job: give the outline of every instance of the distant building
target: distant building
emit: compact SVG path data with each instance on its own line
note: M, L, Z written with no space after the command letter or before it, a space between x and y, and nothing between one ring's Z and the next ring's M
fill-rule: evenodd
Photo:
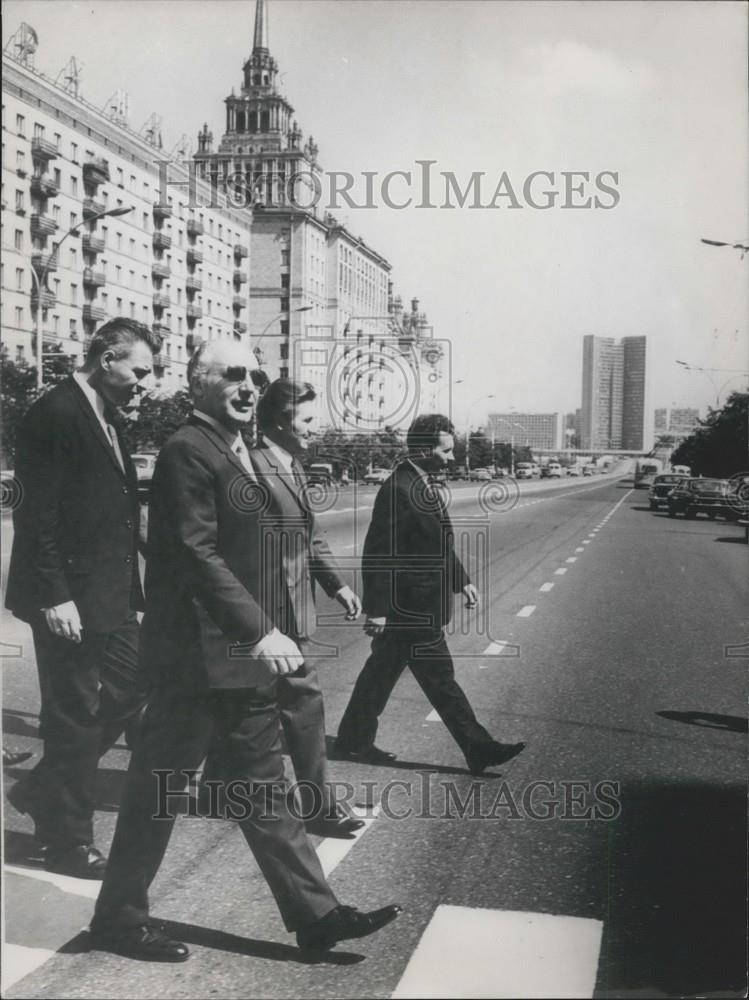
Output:
M661 435L668 435L679 441L691 435L699 426L700 416L698 408L657 408L654 412L654 428L656 440Z
M61 350L81 363L91 336L102 323L115 316L131 317L151 327L163 336L163 348L154 365L158 387L170 391L185 383L187 357L198 340L244 336L246 330L248 262L250 247L250 213L213 201L207 184L196 183L198 206L190 204L186 167L163 151L156 126L139 135L127 126L124 98L104 112L81 98L74 60L62 86L35 69L36 34L23 24L3 55L3 216L2 325L4 342L12 358L36 361L35 334L40 309L44 351ZM118 208L130 210L120 216L101 215Z
M497 442L509 442L513 440L516 446L526 445L533 449L556 451L562 447L560 414L556 413L507 413L489 413L487 434Z
M651 446L651 435L646 424L647 362L647 338L643 336L624 337L618 344L613 338L604 338L587 335L583 339L583 366L580 447L584 450L645 450Z
M278 65L269 50L266 0L256 0L253 51L244 66L241 88L226 98L225 131L215 152L207 124L199 134L195 162L197 175L222 192L253 204L249 329L255 352L271 378L289 376L312 382L319 394L319 416L322 422L349 431L368 431L408 422L424 404L424 391L447 384L446 364L424 361L437 355L425 346L432 339L423 313L414 319L392 298L391 265L384 257L318 205L322 189L317 145L311 136L305 141L292 107L279 88Z

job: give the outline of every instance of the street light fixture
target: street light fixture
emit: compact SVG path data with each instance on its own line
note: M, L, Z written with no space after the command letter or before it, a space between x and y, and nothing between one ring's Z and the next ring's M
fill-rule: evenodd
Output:
M679 360L675 360L677 364L682 366L685 370L695 372L700 372L706 375L709 379L716 394L716 409L720 408L720 396L726 386L732 381L740 377L745 377L749 376L749 371L732 369L708 368L692 365L686 362ZM712 373L725 373L730 372L734 373L719 387L717 385L713 377Z
M37 290L37 306L35 323L36 341L37 376L36 380L37 390L41 390L43 386L43 348L42 325L42 292L46 285L46 280L50 267L56 260L62 242L82 227L101 218L110 216L119 217L133 211L133 207L120 207L100 212L78 223L67 231L53 247L47 263L41 272L41 276L37 275L33 265L31 269L31 274Z
M263 367L262 353L260 350L260 345L266 333L274 323L286 316L287 314L305 312L313 309L313 305L307 305L288 310L282 310L268 321L262 330L256 344L253 348L253 352L257 359L259 367Z

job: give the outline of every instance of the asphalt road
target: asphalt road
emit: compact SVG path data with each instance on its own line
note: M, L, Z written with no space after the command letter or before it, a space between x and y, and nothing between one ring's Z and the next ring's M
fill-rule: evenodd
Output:
M644 495L616 477L522 484L519 495L458 485L449 501L459 540L484 598L476 615L459 610L450 640L458 676L484 725L503 741L526 740L527 750L505 767L473 780L458 749L409 674L401 680L382 719L377 744L399 754L387 769L332 760L331 777L370 820L356 841L321 841L318 847L340 901L370 909L395 900L405 908L400 920L369 939L341 944L323 963L306 964L287 933L242 837L228 822L185 817L178 821L167 858L152 890L153 912L194 951L190 962L176 967L145 964L86 949L86 933L97 885L46 875L34 863L29 821L6 808L5 997L452 997L744 995L745 989L746 756L747 550L740 527L721 521L671 519L648 511ZM359 625L343 624L337 605L323 601L320 637L337 654L319 660L331 738L369 647ZM5 740L36 751L37 694L28 634L6 618L4 676ZM348 489L322 517L334 551L355 570L374 491ZM111 839L127 752L116 748L102 763L96 839L105 850ZM3 520L4 569L9 525Z

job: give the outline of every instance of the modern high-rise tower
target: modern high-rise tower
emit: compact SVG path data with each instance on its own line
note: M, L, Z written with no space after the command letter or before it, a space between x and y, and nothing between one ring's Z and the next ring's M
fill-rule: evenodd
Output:
M582 403L580 445L581 449L605 449L644 450L651 446L650 435L646 426L646 374L647 340L645 336L624 337L618 344L613 338L604 338L587 335L583 339L583 360Z

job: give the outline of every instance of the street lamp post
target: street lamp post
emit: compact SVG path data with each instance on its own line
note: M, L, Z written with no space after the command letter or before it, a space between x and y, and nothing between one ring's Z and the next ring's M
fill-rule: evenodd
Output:
M716 394L716 409L720 408L720 395L729 383L741 377L745 377L749 376L749 372L742 370L711 368L706 368L692 365L680 360L676 360L677 364L682 366L685 370L695 372L700 372L707 375ZM734 372L729 378L718 387L712 373L717 373Z
M466 435L466 442L465 465L466 475L470 475L470 431L471 425L470 418L474 407L479 403L485 400L495 398L495 394L487 394L474 400L468 409ZM463 380L457 380L458 383Z
M262 330L256 344L253 348L253 352L257 359L259 367L263 367L262 353L260 350L260 346L267 332L273 324L284 317L288 314L310 311L314 307L311 305L307 305L288 310L282 310L271 318L266 324Z
M514 421L509 421L504 418L498 417L496 419L511 426L511 437L510 474L513 479L515 472L514 449L514 428L517 427L523 431L527 430L522 425Z
M108 216L122 216L132 211L133 207L120 207L98 213L70 228L53 247L47 263L38 277L32 264L31 273L37 292L37 307L35 320L37 373L36 382L37 390L41 390L43 386L43 346L42 323L42 296L50 266L55 260L62 242L86 224Z

